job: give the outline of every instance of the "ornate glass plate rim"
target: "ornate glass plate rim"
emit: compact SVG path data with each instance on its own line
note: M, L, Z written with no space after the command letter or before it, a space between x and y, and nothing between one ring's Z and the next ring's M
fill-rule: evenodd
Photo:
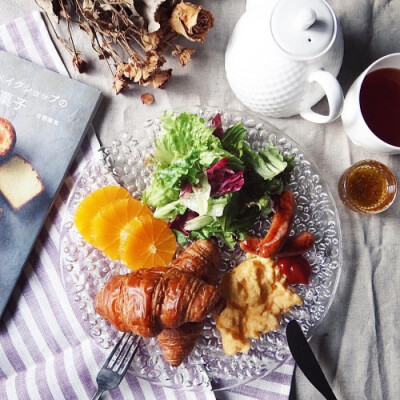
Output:
M304 304L283 315L281 324L278 330L261 336L260 340L253 340L249 355L224 356L219 335L212 320L208 322L191 356L179 368L171 368L164 361L154 339L143 340L130 372L153 383L172 388L196 390L218 390L231 388L269 374L283 364L289 356L285 334L285 326L290 319L298 319L307 337L312 336L328 312L338 285L342 262L342 243L339 218L335 203L328 187L318 173L318 169L304 154L301 148L289 137L258 117L245 112L225 110L214 107L196 106L175 112L192 111L203 117L208 125L217 112L221 113L224 128L241 121L248 131L250 145L256 149L272 141L285 155L295 155L295 166L289 187L294 191L297 203L297 210L292 233L307 229L316 235L316 243L313 250L306 254L312 266L313 274L310 286L298 285L293 288L304 299ZM147 121L131 134L124 134L109 147L102 149L102 156L93 159L78 178L71 192L62 224L60 239L60 261L64 284L74 309L80 314L82 326L98 345L107 348L113 345L119 334L105 321L98 316L93 307L93 299L98 291L112 275L128 272L119 262L110 260L83 240L73 225L73 213L79 203L87 194L101 186L118 183L124 186L135 196L139 196L151 179L151 167L146 161L152 152L154 140L160 132L159 120L155 118ZM229 252L222 245L222 269L228 270L244 258L239 248ZM269 221L259 221L254 227L254 233L267 230Z

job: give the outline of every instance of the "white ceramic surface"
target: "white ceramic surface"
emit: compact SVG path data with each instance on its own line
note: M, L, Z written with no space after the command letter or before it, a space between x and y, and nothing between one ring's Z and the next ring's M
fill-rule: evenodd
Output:
M366 75L373 71L384 68L395 68L400 69L400 53L394 53L385 56L377 60L368 67L354 82L347 93L343 110L341 117L345 131L353 143L359 146L374 152L392 154L400 154L400 147L395 146L388 144L375 135L369 128L363 117L360 105L360 91Z
M324 0L273 0L269 1L249 0L246 11L239 20L233 31L228 44L225 57L225 67L228 81L236 96L247 106L255 111L271 117L287 117L298 114L312 122L325 123L332 121L340 115L343 104L343 94L340 86L336 79L342 63L344 46L342 30L332 10ZM329 103L330 113L326 116L316 113L310 109L326 94Z

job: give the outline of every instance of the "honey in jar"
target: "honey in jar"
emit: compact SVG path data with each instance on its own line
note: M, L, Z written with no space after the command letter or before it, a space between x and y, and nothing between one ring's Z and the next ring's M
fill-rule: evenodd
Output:
M345 171L341 177L338 184L339 196L345 205L354 211L369 214L378 213L387 209L393 202L395 198L397 190L397 184L396 179L391 171L386 166L379 162L372 160L364 160L355 164Z

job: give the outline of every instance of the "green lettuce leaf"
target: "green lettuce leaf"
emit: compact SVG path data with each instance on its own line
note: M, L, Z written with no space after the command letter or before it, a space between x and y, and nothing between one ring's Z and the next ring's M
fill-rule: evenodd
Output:
M211 187L208 181L206 173L202 173L199 184L192 187L193 191L192 193L189 193L180 199L181 204L182 204L191 210L196 212L201 216L207 214L208 208L208 202L210 198Z
M279 150L275 148L271 142L264 150L260 150L256 151L252 150L248 144L243 145L243 159L245 164L249 166L262 177L266 180L271 180L285 170L288 164L283 157Z
M176 200L156 209L154 213L154 217L157 218L162 219L166 219L170 220L174 219L177 215L184 214L187 208L184 204L182 204L180 200Z
M183 113L177 116L172 113L166 112L159 118L164 132L161 137L156 140L155 145L155 158L163 165L171 165L176 159L185 158L191 153L193 149L202 149L206 151L211 151L216 148L220 148L220 142L218 138L212 135L213 128L207 127L204 123L204 119L198 117L197 115L189 113Z
M176 239L179 245L183 246L187 244L189 240L190 236L185 235L181 232L177 230L173 229L172 231L173 231L176 237Z
M213 236L214 236L220 239L231 248L235 248L237 237L234 233L222 230L219 219L212 219L214 220L209 219L207 224L200 228L190 232L190 238L197 239L208 239Z
M243 127L242 123L239 123L229 128L225 131L221 140L222 145L224 149L233 154L241 160L243 153L243 147L247 144L243 141L247 138L247 130Z
M200 238L207 239L214 236L220 239L231 248L235 246L238 240L242 240L247 236L249 229L256 219L259 212L258 207L243 207L240 197L238 192L229 195L229 199L224 207L223 214L219 217L207 215L197 217L189 221L185 225L185 229L190 231L190 237L198 239Z
M208 208L207 215L209 215L215 217L219 217L223 215L225 207L230 201L232 197L232 193L228 193L228 194L215 198L210 198L208 204Z
M213 223L214 221L214 217L206 215L202 215L204 216L199 216L192 219L186 222L185 227L186 230L191 231L196 231L200 229Z
M278 149L270 142L266 148L256 151L251 149L248 143L245 141L247 137L247 132L241 123L239 123L226 130L222 138L221 142L225 150L230 152L243 161L246 166L251 168L259 174L264 180L271 180L284 171L288 166L288 160L284 158Z
M143 202L151 207L156 208L166 205L169 203L173 202L179 198L180 191L179 187L165 187L164 182L157 179L153 177L152 184L148 186L142 194L141 199Z

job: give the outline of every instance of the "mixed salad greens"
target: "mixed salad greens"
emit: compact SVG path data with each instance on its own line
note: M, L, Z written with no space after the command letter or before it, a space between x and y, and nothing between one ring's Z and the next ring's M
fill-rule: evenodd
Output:
M204 120L195 114L183 113L177 116L173 113L165 112L160 118L163 134L156 140L154 153L155 169L151 183L142 194L142 201L154 209L155 217L167 220L171 229L173 229L180 244L184 244L190 239L217 237L221 239L230 247L234 247L236 241L244 239L252 225L259 216L271 213L272 197L282 192L290 177L290 173L293 168L293 157L285 157L270 143L263 149L253 150L246 141L247 133L241 122L223 131L221 115L217 114L213 119L211 127L206 126Z

